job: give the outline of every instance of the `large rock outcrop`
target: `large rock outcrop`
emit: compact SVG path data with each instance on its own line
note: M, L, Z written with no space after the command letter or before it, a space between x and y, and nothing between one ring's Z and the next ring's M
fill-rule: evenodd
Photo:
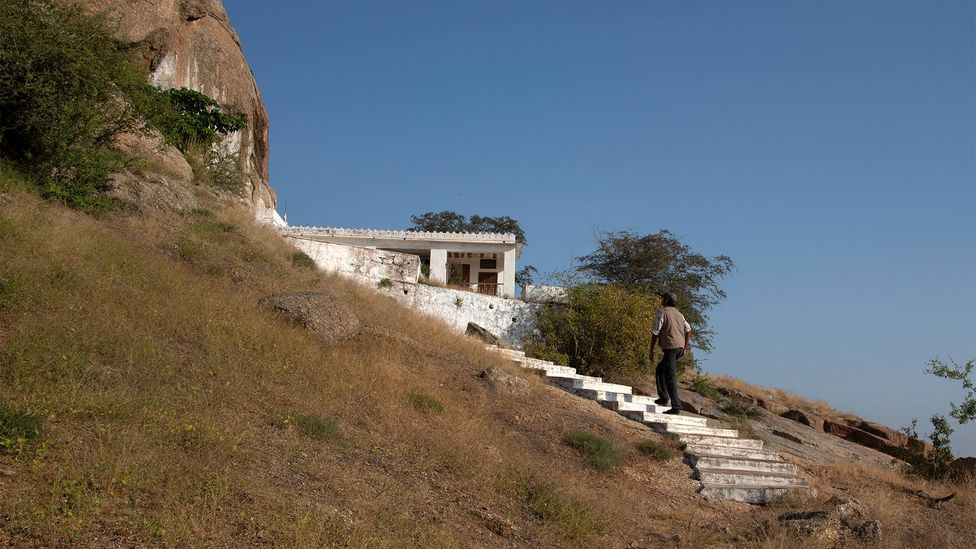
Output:
M133 45L140 53L153 83L164 88L186 87L199 91L217 100L227 110L246 114L249 122L248 129L229 135L223 143L229 150L239 153L243 170L246 176L246 196L256 209L263 210L274 207L276 202L275 194L269 184L268 167L269 152L268 137L268 116L252 72L244 57L240 41L220 0L82 0L85 6L118 22L118 38Z

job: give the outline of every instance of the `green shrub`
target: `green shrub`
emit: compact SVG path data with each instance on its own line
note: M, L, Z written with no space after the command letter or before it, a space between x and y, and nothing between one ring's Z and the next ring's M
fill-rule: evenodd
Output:
M88 14L78 2L49 0L5 0L0 6L0 156L19 165L43 196L92 212L98 212L113 208L116 203L104 194L111 174L120 171L130 160L109 148L118 135L150 128L160 129L166 140L186 151L188 143L201 142L207 151L220 135L246 127L247 119L244 115L223 113L213 99L188 89L160 90L148 84L142 71L135 65L130 48L113 38L112 25L104 16ZM208 155L205 163L213 186L240 194L244 187L239 162L234 155Z
M665 445L653 440L647 440L639 443L637 446L638 451L656 460L663 461L671 459L673 455L671 449Z
M422 393L412 392L408 394L408 400L414 408L423 413L430 414L439 414L443 412L444 408L442 404L434 398Z
M318 267L312 257L301 251L293 252L290 257L292 265L302 268L314 270Z
M749 419L757 419L762 416L757 409L749 403L743 400L736 398L729 400L721 409L726 414L730 416L740 416Z
M29 444L38 440L43 432L43 425L41 417L35 413L11 409L7 404L0 401L0 452L15 454L21 454Z
M333 440L339 438L338 421L334 418L326 418L312 413L307 415L298 415L294 417L294 422L299 432L306 436L320 440Z
M80 208L96 211L112 207L113 202L100 193L106 188L108 175L120 169L125 161L107 146L121 133L136 129L140 123L140 115L127 99L147 94L144 76L129 62L126 50L112 36L104 17L87 15L81 5L50 0L10 0L0 3L0 107L0 155L12 160L24 169L45 197L57 199Z
M550 305L539 309L535 319L538 330L526 344L538 355L556 356L565 355L570 365L589 375L611 377L615 374L647 374L653 367L648 352L651 336L650 329L659 306L657 298L609 285L580 285L568 289L569 301L568 306Z
M611 442L592 433L583 431L573 431L566 434L564 438L564 442L578 450L589 458L592 465L597 469L601 471L606 471L619 464L623 460L623 455L613 447Z
M384 289L393 287L393 283L391 279L387 278L382 278L378 283L378 287L380 288L384 288Z
M565 366L569 365L569 355L537 342L525 344L524 349L526 356L542 360L546 360L556 364Z

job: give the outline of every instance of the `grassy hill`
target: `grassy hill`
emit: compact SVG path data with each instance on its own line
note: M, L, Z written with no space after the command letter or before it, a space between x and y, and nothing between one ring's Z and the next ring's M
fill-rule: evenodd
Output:
M292 250L270 230L253 225L247 213L208 194L201 197L206 209L152 218L118 212L95 218L37 198L9 172L0 181L0 545L27 546L107 545L431 547L562 546L793 546L798 542L776 526L776 516L799 503L764 508L700 498L681 458L659 460L637 449L649 441L670 444L646 428L513 369L475 343L369 289L292 263ZM825 497L840 489L860 498L884 521L887 546L963 546L972 540L976 503L971 486L942 511L922 506L910 490L942 492L945 488L856 464L807 470ZM338 345L324 346L303 329L278 321L258 300L272 292L329 290L344 300L367 328L359 335ZM609 441L622 455L622 463L603 472L563 439L572 431L587 431ZM492 365L529 380L526 391L506 391L479 376Z

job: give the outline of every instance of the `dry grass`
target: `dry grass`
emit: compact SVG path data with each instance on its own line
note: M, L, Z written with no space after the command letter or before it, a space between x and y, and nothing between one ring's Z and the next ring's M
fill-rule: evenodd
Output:
M751 384L730 376L713 376L709 375L708 379L716 387L738 391L761 398L771 400L794 409L803 410L824 415L847 417L852 414L837 411L826 402L821 400L812 400L780 389L767 387Z
M292 264L293 250L268 229L252 225L248 214L214 203L205 211L162 219L120 216L97 220L0 186L0 391L9 410L39 412L44 431L19 454L0 452L0 546L147 545L236 547L249 545L386 547L625 546L636 540L722 547L736 534L749 539L770 511L738 504L707 502L695 495L689 469L680 460L652 461L638 453L637 443L660 436L605 409L550 388L531 375L528 394L498 394L477 376L499 360L477 344L365 287ZM370 329L345 343L327 347L258 306L258 299L274 291L327 289L342 297ZM600 473L561 438L572 429L592 432L622 450L622 464ZM442 405L441 413L418 413L410 395L422 395ZM707 529L711 522L730 527L734 535Z

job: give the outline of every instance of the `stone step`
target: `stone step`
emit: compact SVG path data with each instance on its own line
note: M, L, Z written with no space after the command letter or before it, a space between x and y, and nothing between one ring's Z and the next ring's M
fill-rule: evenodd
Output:
M571 384L578 381L583 382L602 383L602 378L590 376L587 376L575 373L546 372L546 377L553 382L567 385L568 388L572 388Z
M600 403L607 408L619 412L640 412L663 413L671 408L668 406L662 406L652 403L648 404L642 403L627 402L620 400L605 400Z
M733 429L728 429L712 428L704 426L673 423L668 423L663 425L663 431L667 434L690 435L701 435L717 437L738 438L738 431Z
M804 497L816 497L816 491L806 486L773 486L751 485L732 485L703 483L700 493L704 496L755 504L764 505L797 495Z
M643 411L620 411L621 414L635 421L650 424L679 424L693 426L707 427L707 420L701 417L664 414L660 413L654 413Z
M578 373L575 368L565 366L561 366L552 364L539 366L535 366L530 364L522 364L523 368L540 370L544 371L548 374L553 374L574 375Z
M503 355L508 356L515 358L524 358L526 354L522 351L512 349L508 349L500 348L496 346L488 346L488 349L496 352Z
M630 386L601 382L596 382L585 380L574 380L572 389L575 393L581 390L591 390L618 393L630 394L632 390Z
M757 471L719 468L713 469L697 467L693 477L705 484L738 485L763 486L805 485L804 480L793 473L761 472Z
M720 469L750 471L766 473L780 473L796 475L798 470L796 466L780 459L775 460L732 457L721 455L701 455L687 454L686 459L691 466L696 468L714 470Z
M702 456L719 456L737 458L743 458L769 460L774 461L782 458L776 453L747 448L743 448L724 446L716 446L688 443L683 451L687 454Z
M726 448L735 448L753 450L762 450L764 444L762 440L733 438L722 436L716 436L693 434L686 434L679 434L679 440L690 445L701 445L714 446Z

